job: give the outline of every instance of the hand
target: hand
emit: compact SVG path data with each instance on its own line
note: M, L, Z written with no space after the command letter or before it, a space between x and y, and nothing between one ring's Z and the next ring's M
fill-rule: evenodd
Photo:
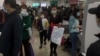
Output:
M61 27L61 23L60 23L56 26Z
M34 42L34 38L32 36L29 41L29 43L33 43Z
M79 28L82 28L82 26L79 26Z
M77 28L82 28L82 26L77 26Z
M19 56L21 55L21 52L19 52L18 55Z

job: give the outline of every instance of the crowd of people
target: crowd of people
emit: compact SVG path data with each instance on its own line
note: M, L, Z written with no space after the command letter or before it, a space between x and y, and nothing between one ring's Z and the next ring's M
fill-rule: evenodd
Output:
M66 50L66 45L70 39L71 46L70 51L71 49L71 56L76 56L77 54L77 43L79 39L78 35L82 29L83 12L83 9L80 9L78 6L78 5L67 7L63 6L59 6L53 5L46 7L32 7L28 6L25 4L20 5L16 4L16 1L14 0L5 0L4 3L4 7L1 11L0 9L0 31L2 32L0 42L0 53L1 51L4 55L5 56L23 56L22 45L24 46L25 56L33 56L29 53L31 53L32 45L31 47L30 41L33 37L32 35L34 31L31 30L35 27L32 26L35 26L36 30L37 28L40 36L40 44L39 48L40 50L43 46L44 45L48 44L47 41L47 40L51 42L50 45L50 56L58 56L57 53L57 44L54 43L50 41L52 32L53 31L53 27L55 26L60 27L64 27L65 29L64 34L70 34L69 39L66 44L66 40L64 43L65 48Z

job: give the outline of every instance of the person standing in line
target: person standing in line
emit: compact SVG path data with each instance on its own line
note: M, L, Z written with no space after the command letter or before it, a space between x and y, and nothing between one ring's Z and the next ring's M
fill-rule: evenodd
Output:
M54 26L59 26L57 27L61 26L62 19L60 14L59 16L59 13L57 13L57 7L55 6L53 6L51 10L51 13L49 21L50 21L50 26L48 32L48 36L49 40L50 40L52 32ZM56 53L57 48L57 44L56 44L52 42L50 44L50 56L54 56L52 55L57 56L57 51Z
M20 52L21 44L22 44L23 30L23 26L22 21L19 15L16 10L16 1L14 0L4 0L4 4L3 5L4 9L3 9L6 14L7 12L6 21L4 25L0 39L0 50L3 54L3 56L19 56Z
M23 31L22 44L24 48L25 54L25 56L33 56L35 55L31 55L31 51L32 47L30 43L30 40L32 40L32 33L31 29L32 31L31 27L32 25L31 21L32 23L31 18L31 16L29 14L27 10L27 5L23 5L21 9L20 15L22 16L23 26ZM21 52L20 56L23 56L23 50L21 48ZM31 33L29 32L31 31ZM33 50L32 49L32 51L33 51Z
M47 36L47 32L49 24L48 19L47 21L47 17L46 19L45 16L44 12L42 12L39 20L38 21L38 26L37 24L40 35L40 47L39 48L41 49L43 45L43 41L44 41L44 45L48 44L46 42Z
M95 36L99 38L98 40L91 44L87 50L86 55L87 56L100 56L100 37L100 33L96 34L94 34ZM100 5L98 5L98 6L94 8L90 8L89 11L89 13L95 15L96 17L96 22L98 27L100 28ZM90 19L91 19L91 18L90 17ZM95 30L96 30L96 29L95 28Z
M79 31L80 25L79 27L79 22L77 14L77 10L73 8L72 13L69 20L69 30L71 43L72 44L71 47L72 45L71 50L71 56L76 56L77 55L77 51L75 50L77 50L77 46L78 38Z

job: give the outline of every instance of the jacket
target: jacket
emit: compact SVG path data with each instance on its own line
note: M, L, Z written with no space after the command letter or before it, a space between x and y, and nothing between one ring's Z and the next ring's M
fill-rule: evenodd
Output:
M79 20L77 19L72 15L69 20L69 32L71 33L75 32L79 32L79 28L76 26L79 26Z
M96 34L93 35L99 38L99 40L98 40L90 45L87 51L86 56L100 56L100 37L100 33Z
M23 36L22 40L26 40L30 38L29 35L28 28L32 26L31 20L31 16L23 16L23 20L22 18L23 24Z
M90 45L87 51L86 56L100 56L100 40L99 40L95 42Z
M48 30L49 24L48 20L45 18L41 19L38 20L38 25L37 23L38 29L39 31L44 30Z
M10 14L6 16L6 21L3 28L0 40L0 51L7 55L8 56L18 56L18 54L20 50L22 42L23 26L22 21L19 15L15 10L14 12L13 12Z

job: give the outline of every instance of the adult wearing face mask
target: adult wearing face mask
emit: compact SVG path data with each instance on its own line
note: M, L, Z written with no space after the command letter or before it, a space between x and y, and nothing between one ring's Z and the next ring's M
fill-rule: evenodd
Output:
M28 13L27 10L27 6L25 5L26 6L22 6L20 14L22 16L23 26L23 33L22 44L24 48L25 54L25 56L31 56L31 48L32 50L31 45L29 41L32 39L32 31L30 35L29 30L30 29L32 24L31 23L31 17ZM23 52L21 48L21 55L19 56L23 56Z
M45 16L44 12L42 12L40 18L38 22L38 26L37 24L40 35L40 47L39 48L41 49L43 45L43 41L45 46L46 45L47 33L48 28L49 24L49 23L46 17Z
M50 21L49 19L50 23L49 32L48 33L49 35L48 36L50 41L52 31L54 26L58 26L58 28L61 24L62 20L61 15L60 16L57 12L57 9L54 5L54 8L53 6L51 10ZM50 47L50 56L54 56L52 55L57 56L56 48L57 50L57 44L54 44L56 43L51 42Z
M0 51L2 51L3 55L4 56L18 56L20 51L22 40L23 29L22 25L23 27L22 21L19 15L16 10L16 1L14 0L4 0L4 5L3 3L5 13L7 13L6 20L6 21L4 25L0 39Z
M99 40L98 40L90 45L87 51L86 56L100 56L100 37L100 33L94 35L99 38ZM100 27L100 5L94 8L90 8L89 11L90 14L94 14L96 17L97 26Z
M79 28L81 28L81 26L79 26L79 21L78 17L77 10L74 9L71 14L69 21L69 31L70 35L71 47L72 45L71 50L71 56L76 56L77 54L77 44L79 39L78 36L79 32Z

